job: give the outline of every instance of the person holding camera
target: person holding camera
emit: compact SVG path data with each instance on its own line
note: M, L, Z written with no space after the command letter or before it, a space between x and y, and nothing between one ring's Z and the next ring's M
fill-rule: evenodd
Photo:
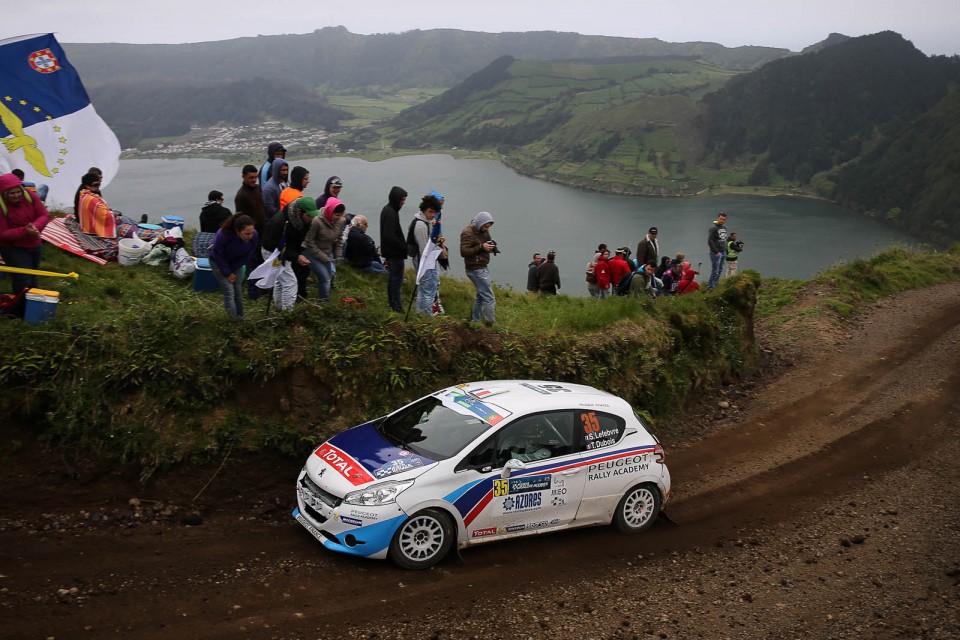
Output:
M499 253L496 242L490 238L489 229L494 225L493 216L488 212L483 211L478 213L462 231L460 237L460 253L464 259L466 274L476 288L477 294L472 309L471 322L485 321L490 324L495 324L495 299L488 267L491 256Z
M739 273L738 258L744 247L744 243L737 239L737 233L731 232L728 241L726 244L727 250L726 257L727 277L733 276Z

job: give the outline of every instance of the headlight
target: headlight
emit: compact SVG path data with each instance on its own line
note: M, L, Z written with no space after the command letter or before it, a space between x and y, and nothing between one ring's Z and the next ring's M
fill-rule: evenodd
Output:
M372 506L393 503L399 494L410 487L414 484L414 480L406 480L408 481L396 482L391 481L375 485L363 490L350 493L344 497L345 504Z

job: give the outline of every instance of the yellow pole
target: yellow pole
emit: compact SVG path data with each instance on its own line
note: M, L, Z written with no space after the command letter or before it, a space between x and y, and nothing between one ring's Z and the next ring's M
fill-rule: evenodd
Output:
M4 266L0 266L0 272L4 272L24 274L30 275L62 277L78 279L79 275L75 271L67 274L56 272L36 270L23 268Z

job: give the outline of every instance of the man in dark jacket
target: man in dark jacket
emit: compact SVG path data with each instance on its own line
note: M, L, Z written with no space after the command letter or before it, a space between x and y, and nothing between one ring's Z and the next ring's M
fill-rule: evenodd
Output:
M725 224L727 217L726 213L720 212L708 231L708 244L711 266L711 271L707 286L707 290L709 291L716 287L720 280L722 273L726 255L727 231Z
M366 273L381 274L386 276L387 272L382 263L374 241L366 232L368 227L367 217L363 215L356 215L353 219L344 249L344 260L352 266Z
M532 261L528 266L527 291L533 293L539 292L539 269L540 265L543 261L541 254L539 252L534 254Z
M646 235L638 244L636 258L639 264L644 264L648 262L654 262L655 265L659 260L658 228L652 226Z
M546 262L542 263L539 268L539 293L556 295L561 285L558 267L555 262L556 253L552 250L547 253Z
M380 227L381 255L387 262L388 279L387 286L388 303L391 309L399 313L403 313L401 295L403 279L404 263L407 253L406 239L400 221L399 212L405 202L407 195L407 191L399 186L393 186L388 197L388 202L383 208L380 215Z
M250 265L248 267L250 272L262 263L262 258L259 244L265 232L266 219L266 212L264 207L262 191L258 183L258 170L253 164L243 166L242 173L242 183L235 196L235 211L250 216L254 221L255 228L257 232L258 245L253 252ZM256 280L247 279L247 286L248 297L252 300L259 298L262 291L256 285Z

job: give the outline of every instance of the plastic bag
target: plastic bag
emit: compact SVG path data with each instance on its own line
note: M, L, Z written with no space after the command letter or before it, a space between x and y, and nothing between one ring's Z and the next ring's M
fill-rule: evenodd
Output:
M182 279L188 277L193 274L196 268L196 259L188 254L187 250L181 247L173 252L170 259L170 268L172 273L177 277Z

